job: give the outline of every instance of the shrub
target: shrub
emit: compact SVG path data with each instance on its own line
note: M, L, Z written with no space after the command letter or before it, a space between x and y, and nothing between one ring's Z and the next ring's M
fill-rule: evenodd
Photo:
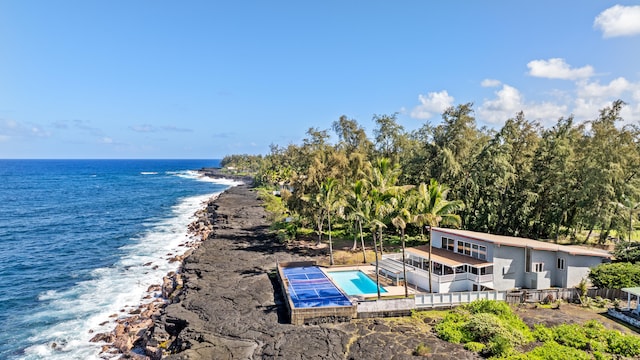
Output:
M478 300L454 310L445 316L443 320L433 328L441 339L454 343L478 342L487 344L483 351L485 355L501 356L512 350L514 346L525 344L533 339L530 329L526 325L512 310L509 305L503 302L484 300Z
M555 341L551 341L540 346L527 353L526 359L533 360L555 360L560 359L583 360L588 360L593 359L586 352L573 348L559 344Z
M499 357L504 357L513 354L514 350L513 351L513 346L510 341L506 338L501 336L497 336L490 340L483 352L483 354L490 356ZM511 358L511 356L508 357Z
M588 338L580 325L572 324L562 324L553 328L554 334L554 339L560 344L568 346L573 348L578 349L584 350L589 348L589 344L590 342Z
M554 339L554 332L553 330L548 328L544 325L542 324L535 324L534 327L533 335L535 339L541 342L546 342L553 341Z
M467 342L464 346L465 349L470 351L478 353L482 351L483 351L486 346L482 343L478 342L472 342Z
M463 307L472 314L484 313L488 313L496 315L500 317L506 317L515 316L515 315L509 305L505 302L495 301L482 299L471 302Z
M428 356L431 352L431 348L423 343L420 343L416 348L413 353L414 356Z
M434 329L439 337L444 340L453 343L460 343L467 342L471 340L467 334L463 332L464 326L467 322L470 316L470 314L463 308L456 308L447 314L442 321L435 325Z
M636 265L629 263L603 263L605 264L600 264L590 270L589 277L595 287L602 288L613 288L617 289L627 287L633 287L640 286L640 265Z
M636 357L640 356L640 338L636 336L630 335L624 335L617 331L613 330L608 330L605 335L607 346L607 351L609 353L626 357Z
M500 319L496 315L488 313L481 313L473 316L464 326L464 330L472 336L474 341L484 342L488 342L489 340L497 335L501 335L506 334L508 330L503 325Z
M445 320L437 324L434 328L439 338L449 342L458 344L465 341L462 341L467 338L462 331L464 323L458 323L448 322Z

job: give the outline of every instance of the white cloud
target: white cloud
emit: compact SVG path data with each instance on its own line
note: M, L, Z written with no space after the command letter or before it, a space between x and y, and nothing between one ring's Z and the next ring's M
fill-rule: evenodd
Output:
M552 58L548 60L534 60L529 62L526 66L530 69L529 74L530 76L554 79L559 79L572 80L591 77L595 70L589 65L579 68L572 68L561 58Z
M100 141L101 143L106 144L110 144L114 143L114 140L112 138L108 137L103 137Z
M550 102L530 103L525 102L522 95L519 90L504 83L502 88L495 92L496 98L484 101L478 110L479 119L494 125L502 125L507 119L512 118L519 112L523 111L527 119L540 121L544 125L550 124L562 116L566 116L567 108L566 106Z
M631 90L632 84L628 82L624 77L620 77L613 80L607 85L600 85L599 81L593 82L581 81L577 83L578 88L577 89L578 96L583 97L620 97L625 92Z
M428 119L432 117L436 114L440 114L445 110L453 105L454 99L446 90L438 92L430 92L427 96L420 94L419 97L420 104L413 109L410 115L412 118L423 119Z
M481 86L484 87L497 87L501 85L502 84L501 81L494 79L485 79L481 82Z
M602 86L598 81L593 82L583 81L576 82L576 92L577 96L574 101L574 107L573 112L577 119L582 120L590 120L597 117L600 110L610 105L614 100L621 99L628 104L621 110L621 115L625 123L638 123L640 120L640 82L634 83L629 81L623 77L619 77Z
M626 6L616 5L605 10L596 17L594 21L594 27L602 30L604 38L635 35L640 34L640 6Z
M0 134L0 143L4 142L8 142L11 138L9 136Z
M515 88L508 85L504 84L501 89L495 92L497 98L492 100L485 100L478 110L478 113L482 119L491 124L502 124L507 119L522 110L522 97L519 91Z

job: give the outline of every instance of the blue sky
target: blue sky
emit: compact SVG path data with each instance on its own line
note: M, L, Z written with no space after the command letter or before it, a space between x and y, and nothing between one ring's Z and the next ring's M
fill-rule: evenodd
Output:
M440 121L440 115L447 106L473 102L478 124L497 128L522 109L527 117L549 127L559 118L574 115L579 122L595 118L601 108L620 98L628 104L622 113L626 123L640 124L640 2L625 1L332 1L171 1L1 0L0 5L0 158L219 158L232 153L267 153L271 144L299 143L309 126L327 130L343 114L373 131L372 115L398 113L399 123L409 130Z

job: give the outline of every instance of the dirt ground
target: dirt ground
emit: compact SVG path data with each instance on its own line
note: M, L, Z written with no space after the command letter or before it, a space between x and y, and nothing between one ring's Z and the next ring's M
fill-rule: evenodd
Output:
M626 333L640 335L640 329L625 324L613 318L609 317L606 313L606 309L595 308L587 308L577 304L562 303L558 309L540 308L536 308L534 304L522 304L516 308L516 312L525 322L529 326L533 328L534 324L543 324L549 327L561 324L570 324L575 323L582 324L590 320L596 320L604 325L606 328L613 329Z

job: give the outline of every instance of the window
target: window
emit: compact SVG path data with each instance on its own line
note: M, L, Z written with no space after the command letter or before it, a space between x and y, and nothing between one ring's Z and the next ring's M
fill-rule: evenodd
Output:
M564 270L565 268L565 259L563 258L558 258L557 261L557 268L561 270Z
M487 250L486 246L476 244L462 241L458 240L457 243L457 252L475 258L483 260L487 260ZM451 249L453 252L453 243L451 243Z
M442 239L441 248L444 249L451 251L454 251L455 243L455 241L456 240L444 237Z
M479 246L478 255L478 259L485 260L487 259L487 248L484 246Z
M531 249L527 248L525 248L525 272L531 272Z
M447 239L448 241L447 246L447 250L452 251L453 253L455 245L455 241L452 239Z
M541 263L536 263L532 264L534 265L534 271L537 272L543 272L543 265L545 264Z

